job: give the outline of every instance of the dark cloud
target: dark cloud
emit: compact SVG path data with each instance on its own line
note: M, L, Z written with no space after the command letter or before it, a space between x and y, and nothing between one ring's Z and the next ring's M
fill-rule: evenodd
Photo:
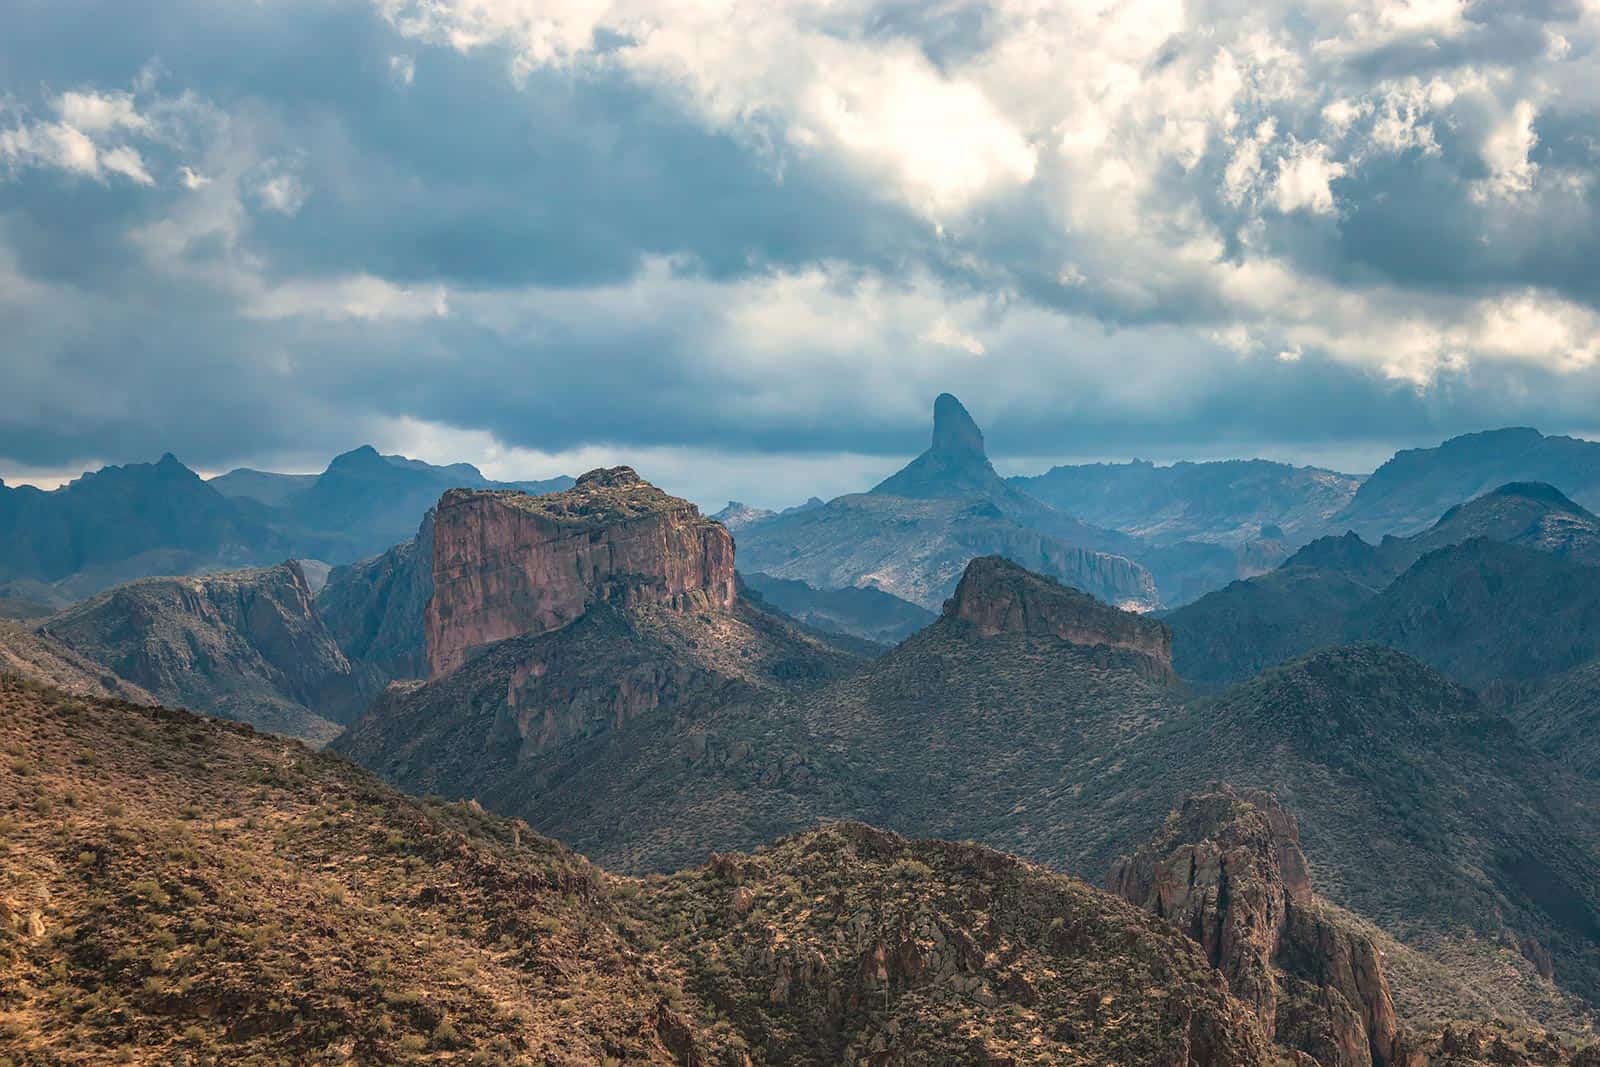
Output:
M303 0L227 5L181 0L155 5L18 1L0 49L0 130L54 122L53 103L64 90L132 91L150 129L107 133L99 147L136 146L153 185L18 162L0 172L0 356L16 394L0 418L0 461L40 468L150 458L168 449L211 469L268 456L329 454L398 419L491 434L504 445L552 453L594 446L701 449L731 454L909 453L922 445L931 396L949 387L984 414L996 452L1031 455L1406 443L1512 421L1583 430L1600 392L1594 369L1560 372L1546 358L1444 364L1423 382L1398 380L1383 351L1335 360L1314 338L1369 325L1335 306L1346 295L1399 322L1417 309L1447 327L1456 303L1534 290L1600 309L1600 225L1593 182L1554 180L1593 171L1600 117L1581 95L1539 109L1530 160L1549 181L1518 197L1486 198L1483 142L1515 99L1469 97L1429 117L1435 145L1382 152L1371 145L1380 79L1533 64L1581 11L1563 3L1474 6L1465 33L1442 41L1399 40L1314 66L1326 95L1367 96L1347 142L1298 97L1241 94L1235 127L1214 116L1197 159L1116 151L1181 134L1179 121L1110 131L1104 153L1155 206L1121 234L1071 210L1086 173L1056 149L1070 127L1047 116L1020 127L1037 163L1032 181L1003 183L940 224L896 185L905 175L852 158L763 99L731 121L710 121L677 82L608 61L634 43L609 31L582 62L514 67L514 41L463 51L403 34L366 4ZM882 3L868 25L825 25L835 41L915 42L935 73L952 79L1011 31L986 4ZM1272 184L1292 139L1324 139L1345 170L1331 181L1335 210L1278 210ZM1270 255L1296 273L1310 311L1256 306L1249 278L1230 287L1218 277ZM1145 75L1206 70L1222 46L1177 34L1151 51ZM1278 127L1246 194L1227 188L1241 138L1267 117ZM274 179L299 192L275 212L265 185ZM1218 340L1232 326L1250 335L1242 356ZM185 166L213 184L191 191L178 180Z

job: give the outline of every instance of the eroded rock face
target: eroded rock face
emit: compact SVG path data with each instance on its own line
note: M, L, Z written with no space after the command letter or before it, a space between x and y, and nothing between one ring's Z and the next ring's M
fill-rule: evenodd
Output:
M727 610L735 598L734 541L725 527L701 516L695 505L662 492L625 466L587 473L569 491L537 497L510 491L449 490L440 500L435 523L433 561L434 593L428 605L426 622L429 674L434 679L454 671L474 647L506 638L560 628L582 616L595 601L603 600L624 605L658 603L683 609Z
M1278 1043L1306 1054L1323 1067L1385 1067L1405 1061L1396 1017L1379 955L1369 938L1336 919L1313 893L1295 822L1271 794L1257 790L1237 792L1225 787L1185 799L1156 840L1113 866L1107 885L1113 892L1167 919L1194 938L1227 979L1234 994L1252 1006Z
M987 556L970 561L953 597L945 603L943 615L969 623L984 637L1009 632L1055 637L1080 645L1103 645L1138 652L1148 657L1160 672L1171 672L1171 631L1158 621L1110 607L1090 595L1030 571L1001 556Z
M150 578L124 584L47 620L39 630L162 701L253 724L259 728L326 744L339 730L327 715L350 704L351 666L314 610L312 594L300 565L291 561L269 568L192 577Z

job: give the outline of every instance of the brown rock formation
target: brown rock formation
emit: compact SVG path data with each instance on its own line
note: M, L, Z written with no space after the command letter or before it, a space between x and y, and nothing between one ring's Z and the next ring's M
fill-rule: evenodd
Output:
M735 598L733 539L724 526L702 517L694 505L664 493L626 467L589 471L568 491L536 497L513 491L450 490L440 499L434 532L434 593L426 611L429 676L435 679L458 668L472 648L514 636L558 629L580 617L599 599L621 604L660 603L679 608L727 610Z
M1157 840L1115 863L1107 884L1113 892L1164 917L1190 934L1227 978L1234 993L1254 1008L1280 1045L1305 1053L1324 1067L1386 1067L1406 1061L1398 1035L1398 1024L1378 952L1366 936L1339 923L1313 894L1295 822L1270 793L1258 790L1237 791L1225 787L1188 798L1170 817Z
M1164 673L1171 670L1171 631L1160 622L1108 606L1087 593L1065 586L1044 575L1034 573L1001 556L984 556L970 561L953 597L944 604L943 616L965 621L986 637L1006 632L1056 637L1078 645L1103 645L1141 653L1155 662Z

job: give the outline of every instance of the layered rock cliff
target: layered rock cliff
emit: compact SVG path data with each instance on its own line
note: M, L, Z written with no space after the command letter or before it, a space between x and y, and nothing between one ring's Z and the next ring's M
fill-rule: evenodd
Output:
M684 609L727 610L736 598L733 539L725 527L701 516L695 505L664 493L627 467L591 471L565 492L536 497L518 492L450 490L439 501L434 533L434 593L428 605L426 622L429 676L436 679L459 667L472 649L504 638L559 629L583 615L598 600L626 606L654 603Z
M1114 864L1107 885L1113 892L1167 919L1190 934L1227 978L1233 993L1252 1007L1279 1043L1308 1055L1323 1067L1384 1067L1408 1062L1379 953L1369 938L1339 920L1314 896L1295 820L1270 793L1258 790L1237 792L1225 787L1185 799L1153 842Z
M1054 637L1079 645L1103 645L1144 654L1163 671L1171 671L1171 632L1161 622L1109 606L1086 593L1063 585L1045 575L1036 574L1001 556L984 556L970 561L952 598L945 602L943 615L969 624L985 637L1007 632Z

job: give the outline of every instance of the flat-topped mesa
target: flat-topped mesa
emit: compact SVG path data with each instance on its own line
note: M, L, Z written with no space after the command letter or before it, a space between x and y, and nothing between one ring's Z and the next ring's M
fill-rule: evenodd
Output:
M1161 673L1171 672L1171 630L1159 621L1111 607L1088 594L1031 571L999 555L971 559L953 596L944 603L943 616L968 623L982 636L1015 633L1057 637L1074 644L1108 646L1140 653L1151 660Z
M627 606L654 602L682 609L729 609L735 598L733 538L724 526L702 516L693 504L663 492L625 466L588 472L566 491L540 496L505 490L450 490L440 498L434 529L433 562L434 590L425 614L429 676L437 679L459 667L473 648L509 637L558 629L582 616L596 602L607 601Z

